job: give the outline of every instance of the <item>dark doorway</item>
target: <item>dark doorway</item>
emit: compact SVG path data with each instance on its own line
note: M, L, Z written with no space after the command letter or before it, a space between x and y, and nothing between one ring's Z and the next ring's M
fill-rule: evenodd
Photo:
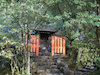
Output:
M43 50L50 51L51 42L50 41L50 34L46 33L40 33L40 50L45 51Z

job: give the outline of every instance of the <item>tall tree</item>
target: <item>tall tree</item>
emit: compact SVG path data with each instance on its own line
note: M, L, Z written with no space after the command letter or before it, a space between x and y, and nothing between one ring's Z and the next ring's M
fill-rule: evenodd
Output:
M96 26L96 32L97 40L99 43L100 45L100 26ZM100 0L97 0L98 5L97 10L97 15L100 16ZM100 22L100 18L98 21Z

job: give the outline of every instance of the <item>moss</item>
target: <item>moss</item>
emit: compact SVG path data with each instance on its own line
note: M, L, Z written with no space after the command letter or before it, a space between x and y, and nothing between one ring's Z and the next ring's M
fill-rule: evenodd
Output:
M91 74L88 75L100 75L100 70L95 71L89 73Z
M0 75L11 75L11 71L9 67L7 67L0 70Z

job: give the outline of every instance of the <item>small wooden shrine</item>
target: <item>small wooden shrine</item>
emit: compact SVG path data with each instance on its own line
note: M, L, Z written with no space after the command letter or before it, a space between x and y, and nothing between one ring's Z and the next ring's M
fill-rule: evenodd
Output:
M60 35L55 34L57 33L56 29L52 26L44 25L39 25L39 26L35 28L33 27L32 29L34 32L35 33L30 35L30 40L32 43L30 46L30 52L32 52L36 53L37 57L39 54L39 50L43 50L44 49L52 53L50 54L53 56L56 54L63 54L64 57L66 53L65 42L65 37Z

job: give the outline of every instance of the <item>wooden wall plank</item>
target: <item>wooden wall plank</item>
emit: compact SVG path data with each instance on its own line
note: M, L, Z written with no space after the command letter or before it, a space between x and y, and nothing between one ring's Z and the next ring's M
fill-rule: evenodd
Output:
M57 48L58 52L59 53L60 53L59 48L60 47L59 44L59 36L57 40L58 40L58 47L57 45L58 49Z
M30 35L30 43L31 41L30 48L30 52L35 52L38 57L39 53L39 35ZM28 35L25 35L26 40L25 38L26 44L26 48L27 46L27 39Z
M51 49L52 55L53 57L54 55L54 36L50 37L52 38L51 42L51 46L52 48L51 47L52 51Z
M33 45L31 43L30 48L30 52L32 52L32 49ZM32 35L30 35L30 40L32 43Z
M38 57L39 53L39 35L37 35L36 38L36 54Z
M61 45L59 46L61 46L60 53L63 53L62 42L62 38L60 38Z
M65 45L65 36L63 39L63 56L67 55L66 54Z
M33 36L33 43L34 41L33 48L33 52L35 52L36 42L35 43L36 39L35 40L36 36L34 34Z
M64 57L66 53L65 46L65 37L53 36L52 37L52 42L51 40L52 45L51 43L52 51L52 55L53 57L55 53L62 53Z
M56 37L54 37L54 53L56 53Z

